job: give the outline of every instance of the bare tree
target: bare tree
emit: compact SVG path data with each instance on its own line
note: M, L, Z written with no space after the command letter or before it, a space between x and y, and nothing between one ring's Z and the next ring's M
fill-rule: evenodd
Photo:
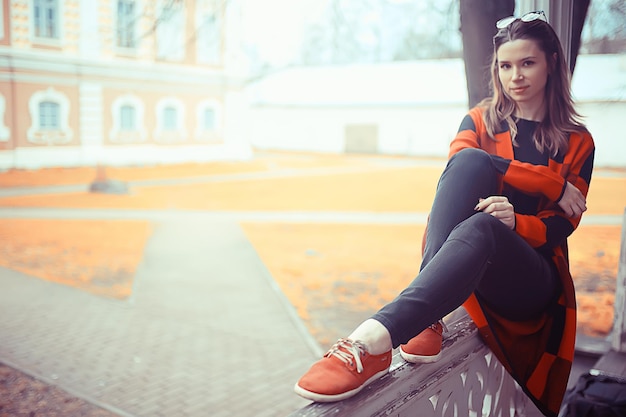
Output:
M626 12L626 4L621 0L610 0L608 1L597 1L592 2L587 13L587 19L583 31L583 35L582 46L585 53L598 53L602 54L613 53L623 53L626 49Z
M331 0L326 13L326 18L309 28L303 47L302 58L305 64L313 65L326 64L343 64L360 61L367 51L363 51L357 39L357 33L360 26L360 10L348 2L341 0Z
M573 5L572 22L571 46L570 57L570 61L569 59L571 73L573 74L578 54L580 50L581 42L581 36L591 1L592 0L576 0Z
M460 37L458 31L458 4L456 0L436 0L410 1L397 3L386 0L331 0L324 17L309 29L303 45L302 60L305 64L361 62L383 62L397 60L430 59L455 57L460 55Z
M410 23L398 41L393 56L394 60L434 59L443 58L454 58L462 56L458 26L458 1L443 1L429 0L424 2L416 2L412 4L413 8L407 8L402 19L409 19Z

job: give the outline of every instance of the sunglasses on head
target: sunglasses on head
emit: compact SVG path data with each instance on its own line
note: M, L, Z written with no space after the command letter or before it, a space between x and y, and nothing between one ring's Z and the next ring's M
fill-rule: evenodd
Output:
M529 22L537 20L541 20L547 23L547 19L544 11L532 11L525 14L519 18L512 16L506 17L497 21L496 26L497 29L502 29L507 28L510 24L519 19L523 22Z

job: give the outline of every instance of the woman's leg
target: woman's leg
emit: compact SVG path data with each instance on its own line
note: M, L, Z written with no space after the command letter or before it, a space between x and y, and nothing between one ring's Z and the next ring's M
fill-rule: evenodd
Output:
M525 313L533 313L535 307L540 310L548 301L558 286L558 278L547 261L498 220L473 210L479 199L498 193L498 175L487 152L476 149L465 149L451 158L440 179L429 219L426 243L420 273L413 283L392 303L356 329L350 337L363 340L376 352L383 352L392 342L394 347L407 341L429 325L461 305L474 290L495 307L516 307L517 311L510 310L509 317L522 319ZM535 297L543 287L547 297ZM528 293L530 302L516 295ZM445 252L438 256L443 244L447 243ZM433 266L425 270L434 259L438 259ZM509 295L513 295L513 301L509 303ZM520 283L523 288L516 288Z
M424 259L417 278L392 302L362 324L349 336L349 340L342 339L297 382L295 390L300 396L317 401L334 401L352 396L370 382L386 372L391 362L391 347L405 343L429 325L457 307L474 291L495 309L512 318L523 318L538 313L556 293L558 278L546 260L499 220L487 214L473 211L478 199L497 194L498 178L489 156L481 150L467 149L451 158L441 177L429 221Z
M425 246L420 271L430 261L439 250L453 229L464 220L476 213L474 209L480 198L485 198L492 195L496 195L498 191L498 175L492 163L490 156L483 150L469 148L463 150L451 157L439 180L437 190L429 216Z
M476 213L474 209L479 199L496 194L498 190L497 173L492 164L490 157L484 150L469 148L460 151L450 158L440 178L428 221L426 244L422 258L421 271L436 254L448 237L453 228L464 220ZM387 329L379 321L368 319L356 328L349 338L366 342L371 352L381 353L391 348L391 337ZM433 319L434 322L444 315Z
M496 194L498 190L497 173L492 164L490 157L484 150L469 148L461 151L450 158L440 178L429 217L426 240L420 271L424 268L439 250L448 237L453 228L464 220L476 213L474 208L480 198L484 198ZM387 329L379 321L368 319L356 328L349 338L366 342L370 352L381 353L391 348L391 337ZM433 318L431 323L444 316Z
M418 276L395 300L384 307L372 317L382 324L389 332L394 347L407 342L424 329L459 306L474 292L495 311L512 320L528 319L540 313L555 296L559 287L559 277L549 261L528 245L524 240L498 220L486 213L477 213L457 226L439 250Z

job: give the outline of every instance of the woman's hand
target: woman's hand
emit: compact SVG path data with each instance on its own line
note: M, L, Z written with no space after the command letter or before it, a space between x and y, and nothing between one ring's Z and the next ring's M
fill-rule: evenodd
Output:
M508 200L508 198L504 196L491 196L485 199L481 198L475 208L476 211L481 211L489 214L498 219L512 230L515 228L515 214L513 206Z
M561 198L557 203L564 212L568 217L577 217L581 216L583 212L587 210L585 198L578 188L577 188L569 182L566 182L565 190Z

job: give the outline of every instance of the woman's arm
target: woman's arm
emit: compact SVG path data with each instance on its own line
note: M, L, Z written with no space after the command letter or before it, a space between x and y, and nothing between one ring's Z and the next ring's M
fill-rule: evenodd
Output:
M559 245L572 234L579 224L581 217L570 218L564 217L562 213L551 210L546 210L535 215L524 215L516 213L516 226L515 231L527 242L534 248L552 248Z
M594 147L592 138L588 133L574 134L570 140L570 148L562 163L552 161L551 165L558 166L541 166L509 159L496 155L496 142L492 140L482 140L476 129L477 124L484 130L481 112L473 109L464 119L455 138L450 145L450 157L464 148L478 148L483 149L490 154L495 168L502 176L503 181L512 187L529 195L543 195L551 201L558 203L565 213L574 216L579 215L586 205L586 194L593 164L593 153ZM566 178L562 175L562 171L569 171ZM575 186L568 186L568 182Z
M514 212L514 208L503 196L488 196L476 206L477 210L488 212L514 230L532 246L536 248L545 247L551 248L558 245L576 229L586 208L586 200L592 173L595 150L592 137L587 132L571 136L569 149L562 162L550 161L551 166L540 166L507 159L495 155L497 143L489 139L482 143L476 128L476 123L482 123L481 112L471 111L462 122L458 133L450 148L451 155L467 147L484 149L490 155L496 169L502 176L503 182L530 195L542 195L554 203L535 215L524 215ZM560 172L566 173L564 178Z
M564 159L569 165L569 173L565 181L565 190L562 196L554 203L541 210L535 215L526 215L515 213L515 231L533 247L538 248L552 248L559 245L578 227L583 213L586 209L586 199L591 179L595 150L590 135L589 140L579 143L573 143Z
M534 248L552 248L557 246L575 230L579 223L581 216L571 217L564 217L562 213L551 210L546 210L542 211L536 215L523 215L515 212L513 206L508 200L507 196L491 196L480 200L474 209L491 215L499 220L508 227L516 232Z

